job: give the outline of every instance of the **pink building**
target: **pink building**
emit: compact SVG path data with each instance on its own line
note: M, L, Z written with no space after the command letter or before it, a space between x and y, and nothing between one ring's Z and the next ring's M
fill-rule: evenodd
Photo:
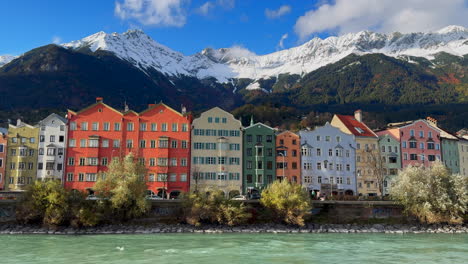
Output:
M440 132L432 126L425 120L421 119L419 120L396 123L390 123L385 130L377 132L378 136L386 134L391 135L400 142L402 167L404 168L410 165L415 165L430 166L433 161L441 160L441 151Z

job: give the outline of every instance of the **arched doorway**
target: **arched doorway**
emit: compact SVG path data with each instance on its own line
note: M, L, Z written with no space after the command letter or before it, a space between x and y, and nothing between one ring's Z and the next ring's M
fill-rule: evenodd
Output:
M229 193L229 198L232 198L238 195L240 195L240 191L236 190L231 190Z
M354 195L354 192L351 190L346 190L345 193L345 195L352 196Z
M163 189L164 188L161 188L157 189L158 193L157 194L158 196L163 198L164 199L168 198L165 196L167 196L166 193L167 195L167 190Z
M146 190L146 195L151 196L156 194L151 190Z
M181 191L179 190L174 190L172 191L171 191L169 195L169 199L178 199L178 198L181 193Z

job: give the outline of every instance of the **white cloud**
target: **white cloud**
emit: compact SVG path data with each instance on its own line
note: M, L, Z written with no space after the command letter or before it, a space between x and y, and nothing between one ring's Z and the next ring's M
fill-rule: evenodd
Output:
M119 1L115 1L115 10L114 8L115 15L123 20L130 19L136 20L144 25L169 26L182 27L186 22L186 13L184 5L189 0L123 0L123 2Z
M278 9L277 10L265 9L265 14L267 18L271 19L275 19L287 14L291 12L291 7L287 5L283 5Z
M52 43L56 44L60 44L62 41L62 39L58 36L53 36L52 41Z
M199 7L195 9L195 12L201 15L205 16L209 15L210 11L216 8L217 7L221 7L227 10L233 9L235 6L235 0L218 0L214 1L208 1Z
M287 33L282 35L278 44L278 48L280 49L284 49L284 41L287 37L288 39L288 35Z
M216 6L213 3L208 1L208 2L205 3L198 8L197 7L196 12L202 15L207 16L210 11L210 10L214 8Z
M464 26L468 26L468 7L464 0L356 0L337 0L332 4L325 3L321 5L316 9L307 12L297 20L294 29L302 40L315 33L327 31L335 31L340 34L359 31L367 29L386 33L395 31L404 32L432 31L446 26L455 24Z

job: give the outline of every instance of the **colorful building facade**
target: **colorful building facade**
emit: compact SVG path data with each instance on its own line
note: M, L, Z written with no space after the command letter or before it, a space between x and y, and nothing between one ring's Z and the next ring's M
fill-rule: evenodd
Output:
M67 119L56 114L52 114L40 121L38 125L40 129L39 131L38 156L37 179L44 180L46 179L63 180L65 168L65 159L67 140Z
M8 141L7 134L8 130L6 129L0 128L0 190L4 190L5 186L6 171L7 153L7 145Z
M243 141L242 132L243 128L241 122L231 114L217 107L216 107L202 113L200 117L193 120L192 126L191 151L192 161L190 182L192 191L201 191L208 192L212 190L219 190L223 191L225 195L231 197L242 193L242 157Z
M381 156L381 161L382 172L384 177L383 190L383 195L388 195L395 179L402 167L401 164L401 155L400 142L390 134L381 133L377 132L379 136L378 142Z
M69 111L67 117L69 121L66 175L65 187L69 189L87 190L91 192L100 172L105 172L110 161L114 158L121 158L130 153L141 163L145 165L147 172L145 176L149 192L166 197L177 197L180 193L189 191L190 155L190 132L191 116L176 111L164 104L150 104L146 110L140 113L129 110L121 112L103 103L102 98L97 98L96 103L78 112Z
M264 124L260 123L253 124L251 120L251 126L244 128L243 147L244 145L243 156L244 154L243 162L243 192L247 194L253 194L259 192L276 179L276 167L275 163L276 159L275 144L275 135L276 131L272 128Z
M344 133L339 129L332 126L327 122L324 126L318 127L311 131L304 130L299 132L301 140L301 156L303 185L311 192L317 194L319 193L329 195L357 195L355 156L356 154L356 143L353 135Z
M5 179L5 189L12 191L21 191L25 190L27 186L31 184L36 180L37 174L38 148L39 127L27 124L18 120L16 125L10 124L8 130L7 157L7 163L6 174L8 179Z
M331 125L339 128L343 132L347 134L354 135L356 143L356 170L358 189L359 195L372 196L376 196L381 194L380 190L383 183L376 175L375 160L380 157L378 146L378 136L368 127L362 121L362 110L356 110L354 116L342 115L334 115Z
M458 148L459 150L459 158L460 174L466 177L468 177L468 135L464 136L459 136Z
M428 116L426 119L429 124L440 132L441 150L442 156L441 154L441 159L447 168L449 168L452 173L456 174L460 172L459 146L458 145L459 141L458 137L438 127L437 120Z
M284 131L276 135L276 175L277 179L283 179L287 178L291 182L301 183L301 167L300 144L300 136L290 131Z

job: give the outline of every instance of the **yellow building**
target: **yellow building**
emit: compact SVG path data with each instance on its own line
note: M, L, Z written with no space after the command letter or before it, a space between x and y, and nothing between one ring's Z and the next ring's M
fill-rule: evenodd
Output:
M29 125L18 120L16 126L10 124L8 129L7 160L6 176L7 178L5 182L6 189L12 191L22 191L36 179L37 171L38 149L38 143L39 127Z
M379 162L380 160L380 154L378 146L378 136L366 125L362 121L362 110L356 110L354 116L340 115L334 115L331 125L336 127L346 134L351 134L355 136L356 144L356 169L358 192L360 195L371 196L375 196L380 195L383 187L383 177L379 177L381 170Z

